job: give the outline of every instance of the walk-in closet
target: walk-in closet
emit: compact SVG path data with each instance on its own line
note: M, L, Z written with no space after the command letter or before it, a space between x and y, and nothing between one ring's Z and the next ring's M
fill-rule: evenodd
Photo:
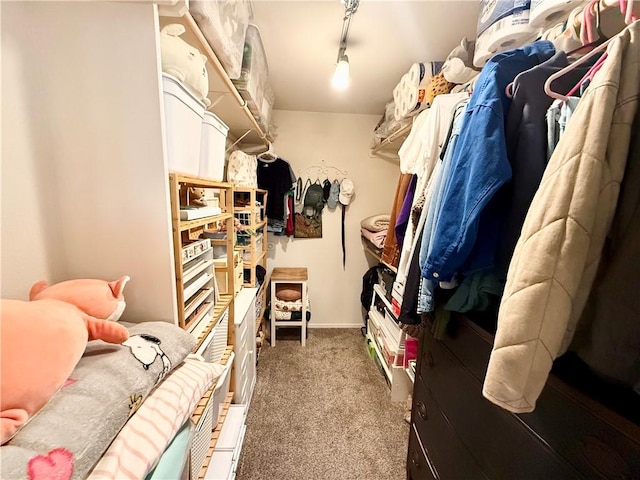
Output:
M1 188L0 195L0 478L10 480L489 480L640 479L640 0L168 0L0 1Z

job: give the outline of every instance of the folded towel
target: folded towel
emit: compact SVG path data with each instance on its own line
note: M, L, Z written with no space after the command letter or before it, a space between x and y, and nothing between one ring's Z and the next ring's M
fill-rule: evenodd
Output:
M361 227L372 232L376 232L385 231L388 229L390 221L390 214L380 214L372 216L366 218L361 221Z
M387 233L387 230L377 232L373 232L363 228L361 228L361 235L374 245L376 248L383 249Z

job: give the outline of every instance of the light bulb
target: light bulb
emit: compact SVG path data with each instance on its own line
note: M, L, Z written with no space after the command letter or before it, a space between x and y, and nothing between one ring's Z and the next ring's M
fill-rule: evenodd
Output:
M340 90L344 90L348 87L349 83L349 66L348 57L345 55L340 58L340 60L336 66L332 80L332 86L336 89Z

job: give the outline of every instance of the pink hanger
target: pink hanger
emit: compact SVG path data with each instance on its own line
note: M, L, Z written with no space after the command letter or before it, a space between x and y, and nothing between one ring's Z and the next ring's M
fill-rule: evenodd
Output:
M580 39L583 45L594 42L593 35L593 27L592 23L594 18L593 15L593 8L597 3L599 7L599 0L591 0L588 5L584 8L583 13L582 27L580 34Z
M574 95L580 88L583 83L587 80L592 80L595 75L600 69L603 65L609 53L605 52L588 71L578 83L567 93L567 97Z
M625 19L625 23L628 25L638 20L638 17L634 14L633 9L634 5L634 0L626 0ZM622 0L621 3L622 5Z
M624 15L625 19L625 23L628 25L632 23L639 18L633 13L633 6L634 0L619 0L619 4L620 12Z
M568 97L559 93L555 92L551 90L551 84L558 78L562 76L566 73L572 70L606 48L611 41L617 37L612 37L612 38L603 43L581 58L568 66L550 76L545 83L544 88L545 93L552 98L561 100L567 102Z
M506 86L505 91L505 93L508 98L513 98L513 83L515 82L511 82Z

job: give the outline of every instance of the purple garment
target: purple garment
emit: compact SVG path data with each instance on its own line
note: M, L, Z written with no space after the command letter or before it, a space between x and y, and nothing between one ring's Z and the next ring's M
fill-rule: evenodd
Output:
M397 242L399 249L402 249L405 234L411 213L411 209L415 193L417 181L417 175L413 175L407 190L401 209L396 219L395 232Z

